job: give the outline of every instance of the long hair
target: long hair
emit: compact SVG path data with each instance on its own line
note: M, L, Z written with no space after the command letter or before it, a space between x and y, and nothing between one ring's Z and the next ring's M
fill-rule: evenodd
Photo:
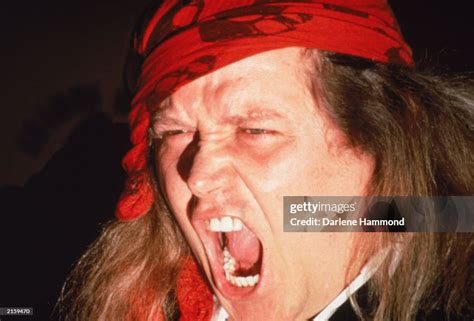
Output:
M431 73L372 62L363 59L313 50L308 53L316 59L311 72L311 89L316 97L324 100L327 113L345 134L351 147L360 149L371 155L376 163L371 183L370 195L472 195L474 183L473 133L474 111L473 82L465 78L435 76ZM157 190L154 208L145 216L134 222L112 222L105 226L101 236L87 251L79 261L65 285L60 304L65 313L64 320L70 321L119 320L157 320L157 313L170 321L176 314L176 276L184 257L191 253L163 199ZM474 245L472 234L438 233L390 234L382 234L381 243L398 251L392 251L369 283L365 305L355 296L351 301L360 317L369 320L393 320L408 321L436 311L453 318L468 313L472 306L473 277ZM355 255L362 255L364 249L363 244L354 250ZM394 259L399 260L395 271L388 272Z
M313 88L319 88L328 114L344 133L351 147L362 150L372 156L376 163L370 187L369 195L385 195L434 196L445 195L472 196L474 187L474 112L473 81L465 77L442 77L430 71L423 72L403 67L372 62L362 59L327 52L315 57L314 69L320 69L313 76ZM474 239L472 233L382 233L380 245L393 249L368 285L368 297L363 297L365 312L360 307L355 297L352 302L361 318L371 320L411 320L435 316L443 320L460 318L467 315L473 315L474 283ZM365 244L356 244L354 251L364 253ZM394 261L397 261L396 270L392 271Z
M177 312L176 308L175 287L183 259L189 256L188 248L172 216L167 209L161 195L157 193L155 204L148 214L135 221L125 222L114 220L104 226L101 235L80 258L64 286L57 307L60 318L69 321L100 321L118 320L157 321L172 319Z

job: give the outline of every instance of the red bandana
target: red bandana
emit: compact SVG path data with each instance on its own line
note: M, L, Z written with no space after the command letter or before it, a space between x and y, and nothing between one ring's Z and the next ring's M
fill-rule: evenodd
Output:
M129 120L132 131L131 139L134 146L124 159L123 164L129 175L125 190L118 204L116 215L120 220L133 220L147 213L154 199L153 189L147 174L149 111L178 88L195 79L244 58L269 50L294 46L319 49L357 56L380 62L412 66L411 50L403 39L391 10L385 0L332 0L320 1L298 0L293 1L271 0L234 0L230 1L204 0L179 1L166 0L158 9L147 25L143 33L134 40L137 52L144 60L136 87L136 92Z
M404 41L392 12L385 0L324 0L320 1L298 0L291 1L275 0L165 0L147 23L143 31L135 39L135 50L143 61L136 85L136 94L132 103L133 107L129 120L132 131L131 138L133 146L122 162L129 175L125 191L122 195L115 213L120 220L132 220L147 214L154 200L154 192L148 172L150 111L177 89L193 80L239 60L266 51L288 47L315 48L360 57L379 62L413 66L411 50ZM209 320L213 300L206 294L200 302L200 295L193 295L194 281L205 287L198 273L189 262L178 282L178 295L182 312L182 320ZM192 310L199 305L199 311Z

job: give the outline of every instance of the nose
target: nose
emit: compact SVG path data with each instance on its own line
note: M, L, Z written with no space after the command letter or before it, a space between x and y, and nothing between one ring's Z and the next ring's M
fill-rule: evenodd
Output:
M224 146L219 142L199 141L196 146L193 153L187 181L187 184L192 193L199 198L203 198L223 190L226 185L229 184L231 173L232 172L229 160L230 156L226 151Z

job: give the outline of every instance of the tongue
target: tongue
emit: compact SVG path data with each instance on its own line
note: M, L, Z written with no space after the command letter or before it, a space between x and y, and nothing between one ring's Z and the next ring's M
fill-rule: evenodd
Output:
M232 232L226 233L227 243L227 247L230 253L240 264L241 268L248 269L252 267L259 259L261 250L259 241L255 234L243 226L242 230L236 232Z

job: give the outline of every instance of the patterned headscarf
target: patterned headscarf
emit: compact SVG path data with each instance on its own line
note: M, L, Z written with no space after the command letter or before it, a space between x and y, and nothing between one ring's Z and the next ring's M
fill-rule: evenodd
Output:
M392 12L385 0L295 0L291 1L277 0L164 0L133 40L135 52L141 61L138 78L134 81L135 94L129 119L132 131L131 138L133 146L124 159L123 164L129 176L115 214L122 220L133 220L146 214L151 208L154 198L154 192L148 172L149 138L150 114L163 100L180 87L200 77L239 60L266 51L288 47L315 48L360 57L379 62L409 66L413 66L411 50L404 41Z

